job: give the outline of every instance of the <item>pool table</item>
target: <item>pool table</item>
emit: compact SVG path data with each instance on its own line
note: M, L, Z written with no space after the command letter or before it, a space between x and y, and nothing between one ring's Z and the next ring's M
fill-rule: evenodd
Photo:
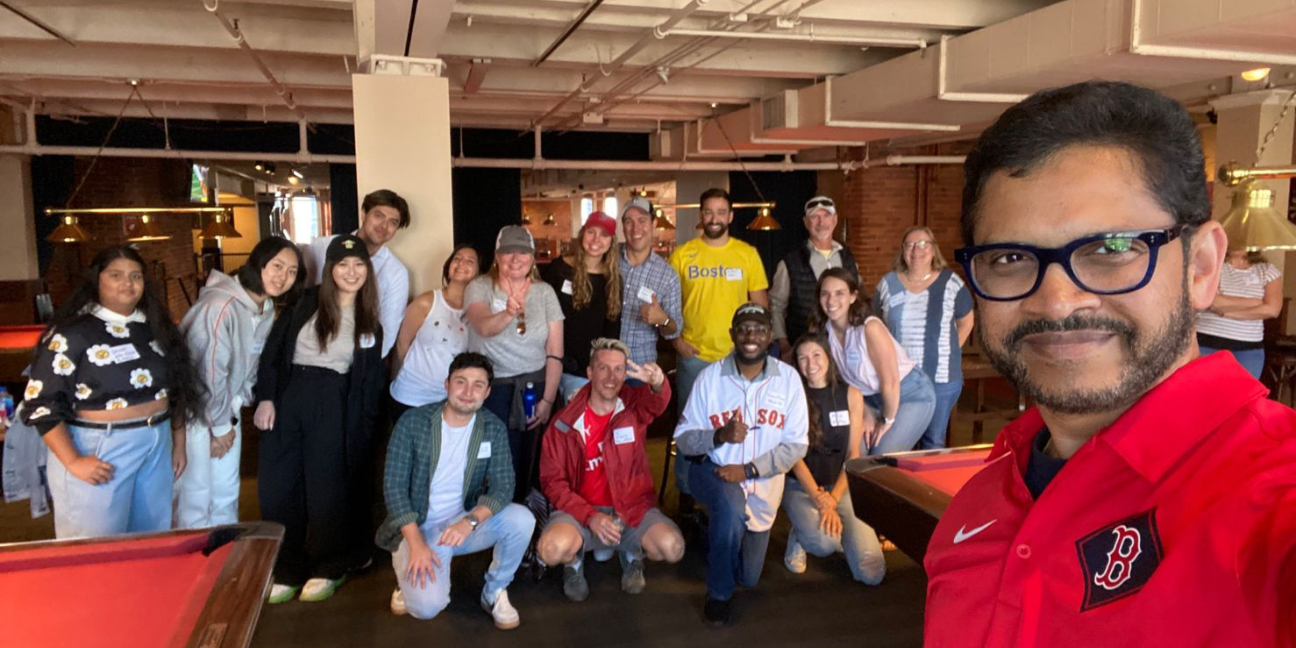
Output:
M921 563L925 555L926 548L937 523L954 495L982 466L992 445L982 444L973 446L935 450L897 453L853 459L846 464L849 488L856 516L891 541L915 561Z
M44 329L44 325L25 325L21 326L0 326L0 384L13 383L25 383L22 372L30 362L35 348ZM21 390L15 396L16 401L21 399Z
M260 522L201 529L87 539L46 541L0 545L0 645L17 647L176 648L245 648L250 643L269 582L284 528L277 524Z

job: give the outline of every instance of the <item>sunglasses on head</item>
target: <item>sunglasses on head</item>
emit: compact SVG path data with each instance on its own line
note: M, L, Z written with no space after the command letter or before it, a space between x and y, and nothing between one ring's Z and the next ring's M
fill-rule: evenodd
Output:
M819 208L836 208L833 200L826 198L822 198L808 202L805 207L806 211Z

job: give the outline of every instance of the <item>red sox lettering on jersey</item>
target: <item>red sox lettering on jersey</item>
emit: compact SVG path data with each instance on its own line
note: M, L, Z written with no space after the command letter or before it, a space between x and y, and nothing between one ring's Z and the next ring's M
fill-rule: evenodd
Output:
M767 425L781 429L785 426L787 418L785 413L772 408L761 408L757 410L755 425ZM713 428L719 428L735 417L741 421L743 416L738 408L709 415L709 420Z

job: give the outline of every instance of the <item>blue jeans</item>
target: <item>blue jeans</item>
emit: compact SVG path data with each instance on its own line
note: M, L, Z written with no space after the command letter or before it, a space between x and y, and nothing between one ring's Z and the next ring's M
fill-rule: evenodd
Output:
M934 383L935 407L931 420L920 442L920 449L933 449L945 447L950 419L952 410L956 407L963 388L962 380L942 383Z
M450 567L452 557L483 551L493 547L493 559L486 573L484 591L492 601L496 594L509 586L521 562L535 526L535 518L528 509L518 504L507 504L503 509L478 526L461 545L453 548L437 544L445 525L426 525L420 529L425 540L442 565L433 568L434 578L431 583L424 581L422 587L408 580L409 548L407 541L402 540L391 561L409 614L417 619L431 619L441 612L450 602ZM463 516L454 516L448 524L458 522Z
M842 521L842 534L840 539L828 535L819 528L820 516L810 495L797 479L787 478L782 504L792 525L795 539L808 553L821 558L843 550L854 580L870 585L878 585L886 574L886 564L884 554L875 531L855 517L849 490L845 493L835 509ZM823 487L831 489L832 484L824 484Z
M1265 353L1263 348L1240 351L1230 351L1238 362L1255 378L1260 379L1265 363ZM1202 346L1200 348L1200 355L1207 356L1220 350Z
M696 357L690 358L680 357L677 363L676 374L677 413L681 418L693 386L700 372L712 363ZM674 462L675 484L678 492L682 495L692 495L689 486L689 465L683 458L682 454L677 453Z
M717 466L708 459L687 463L690 471L689 481L693 488L693 494L709 511L707 570L707 594L711 599L726 600L731 598L737 582L747 587L755 587L760 577L769 541L769 531L755 532L747 530L746 495L739 484L724 482L716 473Z
M896 413L895 421L876 446L867 453L873 455L912 450L926 431L933 416L936 404L936 396L930 379L916 366L900 383L900 405ZM880 394L865 396L866 403L876 411L881 412L882 403Z
M79 455L95 455L114 467L113 478L106 484L92 485L72 475L51 452L47 465L48 481L54 504L56 538L61 539L168 530L171 526L173 475L171 465L172 438L170 421L151 426L104 430L69 425L65 426Z

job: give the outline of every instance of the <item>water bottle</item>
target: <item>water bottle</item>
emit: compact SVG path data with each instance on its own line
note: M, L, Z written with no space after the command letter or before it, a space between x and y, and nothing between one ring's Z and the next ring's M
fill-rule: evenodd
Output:
M529 420L535 416L535 410L538 400L538 395L533 382L528 382L522 394L524 412L525 418Z
M6 388L0 386L0 409L2 409L4 420L7 424L13 417L15 409L15 403L13 398Z

